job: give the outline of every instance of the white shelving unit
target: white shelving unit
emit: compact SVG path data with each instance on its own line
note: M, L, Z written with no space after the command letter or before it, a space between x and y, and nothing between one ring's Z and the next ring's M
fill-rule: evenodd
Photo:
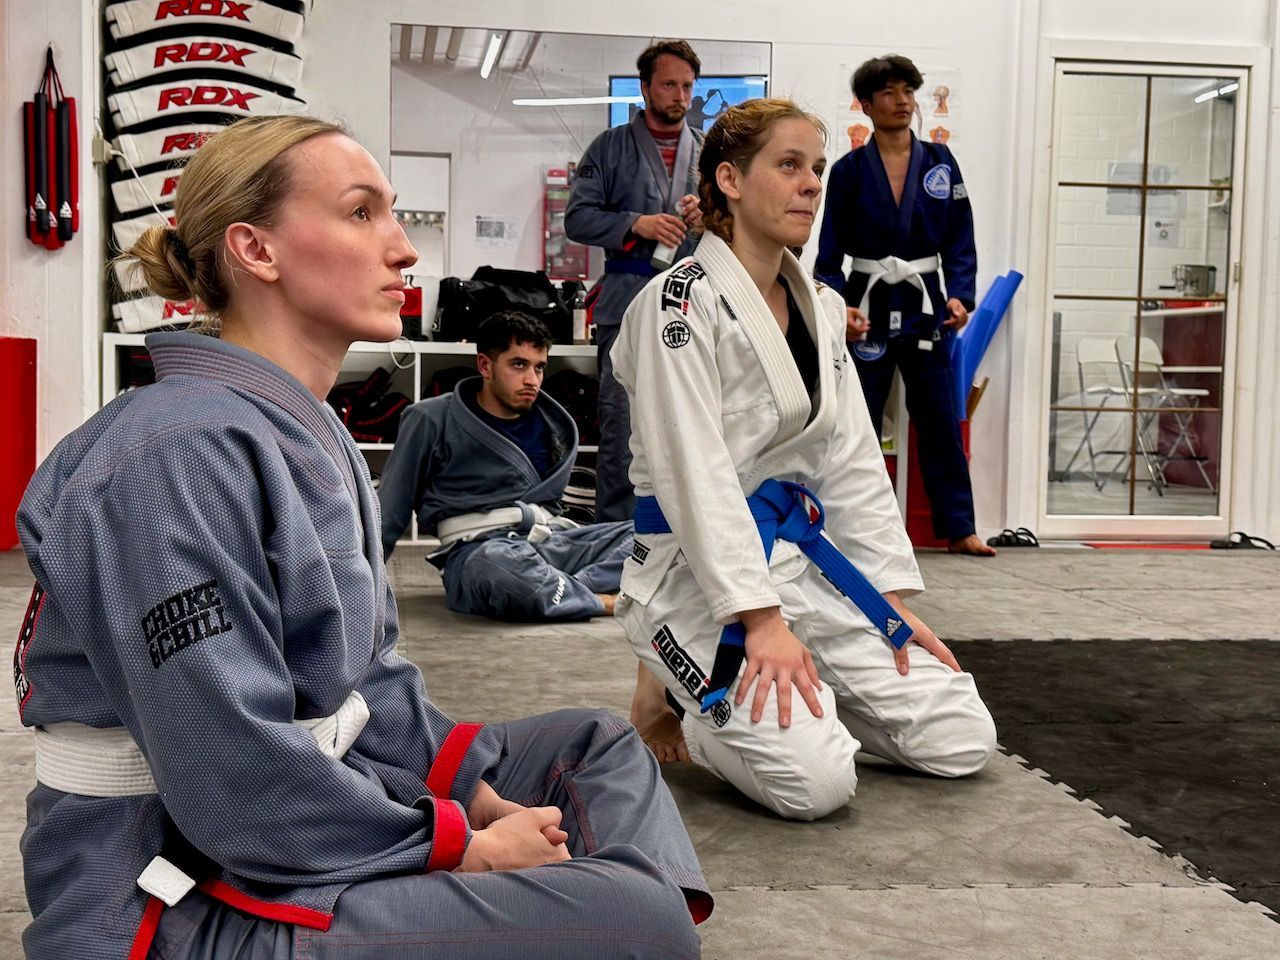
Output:
M474 367L475 345L469 342L398 340L391 343L357 342L353 343L342 368L339 383L365 377L377 367L389 365L392 375L392 389L408 396L413 403L424 398L426 389L437 372L451 367L462 366ZM145 346L145 334L106 333L103 337L101 378L101 405L105 405L121 392L121 353L127 349ZM548 364L548 376L562 369L568 368L592 376L596 376L596 347L592 345L556 345L551 348ZM376 477L393 445L388 443L357 443L368 461L372 472ZM430 545L437 542L432 538L418 535L416 516L411 523L409 534L402 542ZM595 454L599 448L594 445L581 445L579 454Z

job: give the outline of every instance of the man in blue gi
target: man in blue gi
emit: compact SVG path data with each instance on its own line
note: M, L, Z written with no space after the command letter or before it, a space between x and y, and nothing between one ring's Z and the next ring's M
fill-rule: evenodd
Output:
M624 561L631 554L633 526L630 520L579 526L560 515L564 489L577 456L577 430L567 411L541 389L552 338L542 323L518 312L501 312L486 319L477 330L477 376L460 382L452 393L413 404L403 413L397 441L381 475L382 541L387 558L408 525L411 512L417 511L420 530L440 537L441 549L428 558L441 569L449 609L515 621L567 621L612 614Z
M976 256L971 207L957 162L946 145L919 141L910 129L923 76L908 58L891 54L864 62L852 76L853 93L876 128L867 144L845 155L832 166L814 276L842 292L849 312L847 334L875 428L878 434L895 367L903 372L908 412L918 435L920 463L936 535L948 541L949 552L987 556L996 553L976 535L970 475L954 407L947 339L966 324L975 304ZM842 273L844 256L853 257L848 278Z
M666 40L651 45L636 60L645 106L628 124L604 131L591 143L580 162L565 216L566 233L572 241L605 248L605 270L590 298L598 345L600 442L597 463L596 518L604 522L631 519L635 500L628 474L631 458L629 408L626 393L613 377L610 353L627 306L648 281L672 262L693 253L691 229L701 223L697 200L698 162L703 134L685 123L701 61L686 41Z

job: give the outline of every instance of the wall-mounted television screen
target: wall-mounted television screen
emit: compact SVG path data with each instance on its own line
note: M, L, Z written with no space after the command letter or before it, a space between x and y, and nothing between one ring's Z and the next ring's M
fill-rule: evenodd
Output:
M685 120L691 127L705 131L710 129L716 118L729 107L750 99L767 96L767 77L761 75L707 76L703 75L695 81L692 101ZM635 76L611 76L609 94L613 97L631 97L633 102L609 103L609 125L613 127L628 123L643 106L639 78Z

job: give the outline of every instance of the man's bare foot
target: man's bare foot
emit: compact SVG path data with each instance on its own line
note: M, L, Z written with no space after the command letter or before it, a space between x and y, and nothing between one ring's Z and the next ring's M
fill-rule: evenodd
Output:
M633 699L630 718L632 724L660 763L690 760L679 719L667 703L664 688L660 680L652 674L644 664L639 663L636 689Z
M949 542L947 549L949 553L979 556L994 556L998 553L994 548L984 543L975 532L966 537L954 539Z
M617 598L617 594L596 594L603 604L605 609L602 616L611 617L615 615L615 609Z

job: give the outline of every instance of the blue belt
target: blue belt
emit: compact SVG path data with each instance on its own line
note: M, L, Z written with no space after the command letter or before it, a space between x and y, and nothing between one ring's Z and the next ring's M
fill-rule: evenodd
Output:
M880 593L822 533L825 516L820 500L799 484L769 478L746 500L768 557L777 538L796 543L830 583L860 609L895 648L901 648L912 635L912 629ZM745 629L739 621L724 626L705 694L701 698L701 711L705 713L726 697L745 657ZM672 533L671 529L655 497L637 497L635 512L635 534ZM810 515L809 503L815 508L816 517Z
M629 258L613 258L606 260L604 270L605 274L629 274L647 277L655 277L660 271L653 267L648 260Z

